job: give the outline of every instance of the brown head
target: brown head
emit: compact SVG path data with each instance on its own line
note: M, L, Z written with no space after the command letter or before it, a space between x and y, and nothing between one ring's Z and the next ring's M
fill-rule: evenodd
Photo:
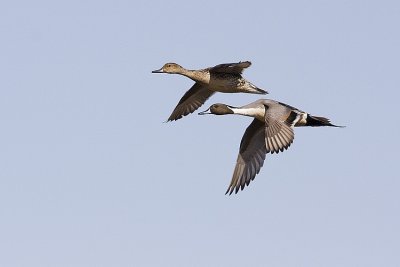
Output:
M234 111L230 108L234 108L234 107L226 105L226 104L219 103L211 105L207 110L206 110L197 114L201 115L210 114L219 115L234 114ZM210 112L207 112L208 111Z
M179 74L183 72L184 68L181 66L175 63L166 63L163 67L157 70L152 71L152 73L164 73L175 74Z

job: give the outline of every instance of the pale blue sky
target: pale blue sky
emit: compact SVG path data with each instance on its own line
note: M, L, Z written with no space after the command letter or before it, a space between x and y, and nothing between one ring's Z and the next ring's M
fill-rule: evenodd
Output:
M4 1L0 3L0 266L285 266L400 266L400 229L399 120L400 4L395 1L162 1ZM253 83L271 92L267 97L284 102L315 115L325 116L345 128L297 128L295 141L287 152L267 157L264 167L251 185L238 195L223 195L231 179L241 137L251 119L237 116L198 116L194 114L176 122L164 123L182 95L193 83L181 76L150 74L170 60L192 69L249 59L254 64L243 74ZM240 106L258 99L257 95L233 94L216 94L203 107L219 102Z

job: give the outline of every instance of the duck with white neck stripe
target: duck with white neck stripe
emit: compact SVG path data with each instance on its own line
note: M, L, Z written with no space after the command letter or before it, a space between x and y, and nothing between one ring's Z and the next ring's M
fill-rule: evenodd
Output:
M322 117L314 116L288 105L274 100L266 99L261 99L247 105L240 107L235 107L220 103L211 105L209 109L198 114L201 115L209 114L220 115L234 114L253 117L254 119L245 132L241 141L239 153L231 182L226 192L230 194L235 193L242 189L252 181L259 172L264 162L267 153L278 153L288 149L294 139L294 127L308 126L315 127L323 126L342 127L331 124L329 119Z

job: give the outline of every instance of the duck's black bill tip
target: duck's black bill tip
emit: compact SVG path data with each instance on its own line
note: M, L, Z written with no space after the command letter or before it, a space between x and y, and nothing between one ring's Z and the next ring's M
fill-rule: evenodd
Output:
M208 109L204 111L198 113L198 115L203 115L212 114L212 113L208 111L211 109Z
M210 109L209 108L203 111L198 113L200 115L204 115L211 114L213 113L209 112Z
M157 69L159 70L153 70L152 73L163 73L163 70L161 69Z

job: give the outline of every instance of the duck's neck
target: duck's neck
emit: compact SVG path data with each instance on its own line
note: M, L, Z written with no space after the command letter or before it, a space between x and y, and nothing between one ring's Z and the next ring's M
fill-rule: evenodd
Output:
M206 75L208 74L202 71L194 70L189 70L182 68L182 69L179 74L183 75L191 79L196 82L200 82L208 84L209 80L209 76Z
M260 108L231 108L231 109L234 113L235 114L240 115L247 116L251 117L256 118L262 121L264 120L265 110Z

